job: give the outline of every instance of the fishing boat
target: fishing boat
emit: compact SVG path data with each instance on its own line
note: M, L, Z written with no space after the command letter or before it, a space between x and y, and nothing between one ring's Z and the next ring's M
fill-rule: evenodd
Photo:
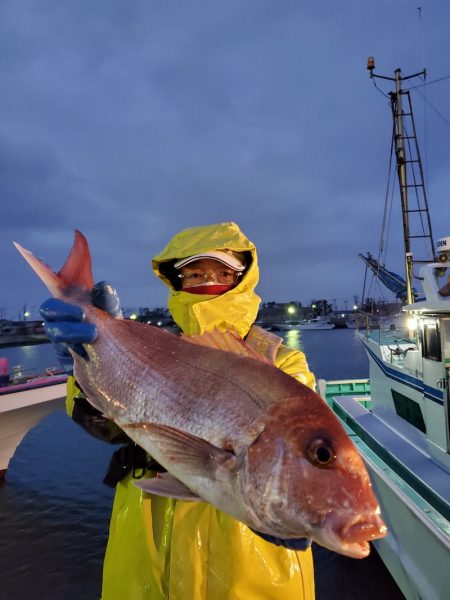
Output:
M25 374L19 369L13 369L11 376L8 371L7 359L3 358L0 363L0 480L4 478L11 460L17 447L28 432L53 411L64 407L67 375L57 369L50 369L43 373Z
M263 328L269 331L289 331L297 329L298 322L284 321L279 321L277 322L271 322L262 324Z
M326 316L320 316L315 318L308 320L300 322L295 328L302 331L305 330L329 330L335 328L335 324Z
M399 68L393 78L382 77L395 82L395 92L389 93L394 123L393 136L401 200L405 257L405 303L402 314L409 319L407 330L395 327L361 330L354 333L364 345L369 361L369 380L319 381L320 392L340 418L366 462L389 534L373 544L407 600L442 600L450 597L450 406L449 390L450 372L450 237L443 238L434 245L409 92L402 89L402 81L420 74L403 77ZM413 242L420 237L430 246L430 258L418 260L413 251ZM425 227L420 235L414 229L413 216L418 216ZM415 207L411 206L410 190L421 192ZM422 289L415 290L412 284L414 277ZM369 68L373 78L374 63L369 60Z
M24 345L32 345L36 344L49 343L49 340L45 333L42 320L36 321L29 321L25 320L21 321L9 321L4 319L0 319L0 348Z
M326 330L335 328L335 324L328 319L328 317L317 317L308 320L298 321L288 321L264 324L264 328L270 331L291 331L314 330Z

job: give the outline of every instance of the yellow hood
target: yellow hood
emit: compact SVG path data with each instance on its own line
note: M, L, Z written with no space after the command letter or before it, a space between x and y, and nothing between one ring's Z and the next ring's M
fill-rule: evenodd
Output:
M256 318L260 300L254 291L259 278L256 249L253 243L244 235L236 224L232 222L195 227L186 229L175 235L162 252L153 258L152 265L155 274L170 288L168 306L174 320L186 335L193 335L209 331L215 328L221 331L236 330L241 337L245 337ZM198 295L176 290L170 280L166 275L164 267L180 259L213 250L224 250L226 249L238 252L245 252L251 254L251 263L237 286L221 296Z

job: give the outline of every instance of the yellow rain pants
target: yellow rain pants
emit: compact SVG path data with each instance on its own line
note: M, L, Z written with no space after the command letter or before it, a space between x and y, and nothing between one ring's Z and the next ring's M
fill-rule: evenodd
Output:
M151 496L140 491L129 477L118 484L111 521L110 536L105 561L102 600L140 600L144 599L163 600L271 600L314 599L314 576L311 550L297 552L274 546L255 535L244 525L206 503L177 501Z

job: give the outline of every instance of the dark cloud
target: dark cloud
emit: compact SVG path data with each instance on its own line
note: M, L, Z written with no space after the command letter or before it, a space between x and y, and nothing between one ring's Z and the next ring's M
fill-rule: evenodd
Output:
M412 74L427 66L430 82L448 76L448 38L450 10L447 0L423 0L421 14L410 0L386 0L364 5L356 0L306 2L259 0L147 2L143 0L58 2L20 0L2 4L0 26L0 195L2 211L0 222L0 305L13 314L25 303L37 307L47 293L12 246L13 238L58 270L67 256L75 227L83 231L91 244L95 279L108 279L116 285L126 306L164 305L167 292L150 272L150 260L180 228L234 219L258 246L262 275L259 291L264 300L309 300L320 297L346 299L360 293L364 270L357 252L377 252L386 186L391 124L387 93L393 85L379 80L375 89L364 66L368 55L376 56L377 72L392 76L396 67ZM412 90L437 237L450 233L441 215L448 213L448 170L450 139L450 79ZM393 212L394 250L399 248L398 207ZM402 259L393 257L393 268L402 269ZM419 79L410 81L411 87L424 83Z

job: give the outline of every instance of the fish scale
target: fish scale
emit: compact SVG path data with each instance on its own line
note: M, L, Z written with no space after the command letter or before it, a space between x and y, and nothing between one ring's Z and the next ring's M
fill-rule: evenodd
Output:
M250 424L263 418L259 405L254 402L254 391L251 386L251 377L263 366L250 359L212 349L195 346L166 332L131 321L120 320L120 327L112 339L108 325L100 322L98 341L91 346L86 346L88 354L97 356L86 363L75 354L75 376L82 389L90 388L92 401L120 425L138 421L152 422L179 427L213 443L237 436L236 448L253 440L257 432L246 434ZM125 362L121 351L127 338L134 339L133 347L128 348ZM110 368L103 369L105 359L111 365L117 360L119 366L115 370L115 377L111 377ZM110 397L120 398L121 406L111 407L108 401ZM83 306L88 319L96 320L91 307ZM125 386L121 374L125 370L130 383ZM273 371L276 376L283 374L273 366ZM239 405L232 399L238 395L241 400ZM217 421L222 423L222 430L217 430ZM230 374L235 371L239 374L234 379ZM170 366L165 358L168 353L170 357ZM162 339L166 345L162 352ZM131 334L131 330L136 330L136 335Z

